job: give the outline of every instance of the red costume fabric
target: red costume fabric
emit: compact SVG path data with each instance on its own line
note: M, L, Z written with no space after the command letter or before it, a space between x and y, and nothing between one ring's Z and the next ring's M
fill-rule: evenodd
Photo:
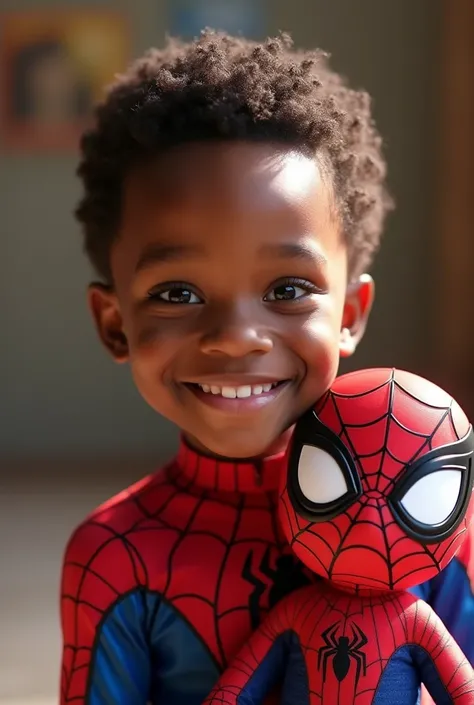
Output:
M63 569L61 607L64 640L60 705L144 705L148 702L173 705L201 703L224 668L273 605L288 592L309 582L299 561L292 554L279 527L277 516L277 486L286 461L283 454L254 463L216 460L202 456L182 443L177 457L160 472L150 476L101 506L76 530L67 547Z
M261 703L278 675L285 674L281 704L316 705L416 705L421 679L438 704L472 705L474 701L474 671L464 655L430 605L405 591L440 574L461 549L472 518L474 432L463 412L451 397L428 381L405 372L381 369L363 371L340 377L320 403L297 423L288 458L288 470L281 478L280 517L286 537L299 560L324 580L287 596L268 615L212 691L205 703Z

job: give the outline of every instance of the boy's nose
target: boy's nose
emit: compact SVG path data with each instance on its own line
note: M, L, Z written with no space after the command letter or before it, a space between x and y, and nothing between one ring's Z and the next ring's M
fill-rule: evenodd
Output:
M272 338L258 325L244 320L229 316L226 321L222 320L202 336L200 346L202 353L209 355L223 355L231 357L243 357L250 354L264 354L270 352L273 348Z

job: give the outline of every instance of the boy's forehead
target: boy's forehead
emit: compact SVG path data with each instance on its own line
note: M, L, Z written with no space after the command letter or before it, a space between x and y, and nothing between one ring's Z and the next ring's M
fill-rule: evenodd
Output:
M170 242L189 252L211 247L213 251L229 248L251 249L255 256L269 246L295 247L317 249L321 255L320 260L332 258L343 245L338 221L334 217L332 191L325 174L317 159L305 156L297 151L267 144L243 143L191 144L173 149L132 173L125 185L121 226L117 244L120 250L127 249L127 258L139 261L147 250L163 244L168 248Z
M222 206L253 211L301 207L303 201L312 201L315 207L324 207L329 199L327 184L323 180L320 165L317 159L306 156L300 152L273 145L237 142L225 143L194 144L175 148L145 166L135 169L126 181L124 206L128 210L135 210L139 207L149 209L153 207L163 213L185 207L200 209L211 206L215 208Z

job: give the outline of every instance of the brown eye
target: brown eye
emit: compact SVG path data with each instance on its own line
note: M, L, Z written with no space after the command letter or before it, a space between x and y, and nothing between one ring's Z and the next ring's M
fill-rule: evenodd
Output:
M294 285L282 285L277 287L273 291L274 299L278 301L285 301L292 300L298 298L297 289Z
M184 286L169 286L166 288L156 289L150 292L149 297L152 300L175 305L193 305L202 303L202 299L190 289Z
M264 298L265 301L270 302L285 302L298 301L306 298L312 294L320 293L319 289L314 285L307 281L293 278L289 278L272 287L268 293Z
M163 292L161 296L163 299L168 301L171 303L184 304L188 304L192 302L192 292L186 289L177 288L173 288L168 290L168 292Z

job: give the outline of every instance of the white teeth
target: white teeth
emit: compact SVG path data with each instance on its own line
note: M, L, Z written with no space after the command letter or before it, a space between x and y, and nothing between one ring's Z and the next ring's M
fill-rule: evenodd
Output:
M237 397L240 398L246 398L251 396L252 394L252 390L251 386L242 386L237 388Z
M228 399L243 398L247 398L253 395L258 395L269 392L279 383L266 383L259 385L246 385L235 387L231 387L227 386L221 387L213 385L209 385L205 384L199 385L203 392L221 396Z
M221 394L224 398L227 398L232 399L237 397L237 393L239 388L226 387L222 387Z

